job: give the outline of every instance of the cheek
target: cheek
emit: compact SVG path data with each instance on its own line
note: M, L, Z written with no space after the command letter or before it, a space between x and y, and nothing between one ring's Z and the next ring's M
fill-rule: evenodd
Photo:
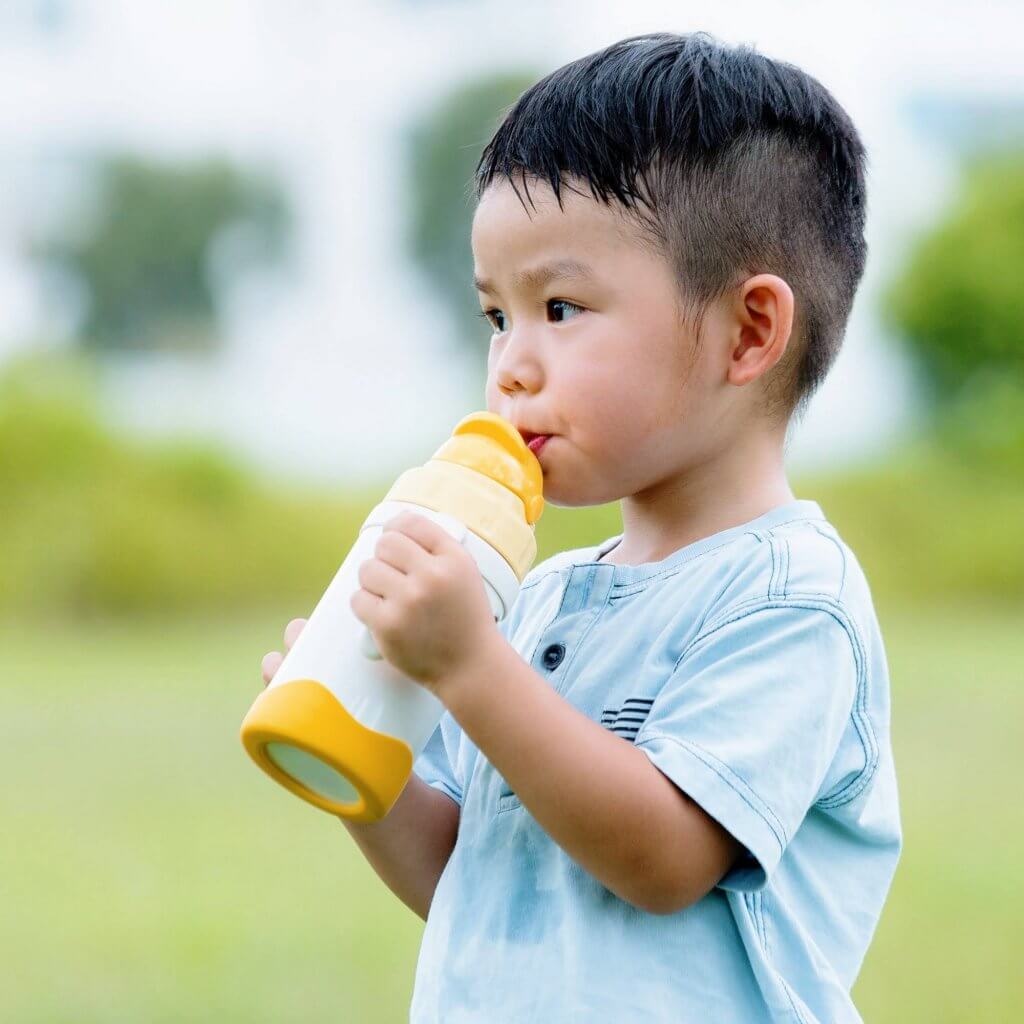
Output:
M600 435L607 451L617 456L629 455L633 459L658 461L667 451L676 447L699 418L695 415L693 382L680 377L675 366L660 364L661 370L649 365L644 371L624 372L618 376L609 392L612 396L600 417L591 420L591 425Z
M607 380L591 381L591 386L578 392L573 403L575 412L571 424L572 432L582 446L614 456L636 451L651 434L658 431L659 411L653 402L649 386L635 386L621 373Z
M494 369L493 354L488 356L485 386L485 396L486 406L489 411L499 412L498 407L501 402L502 396Z

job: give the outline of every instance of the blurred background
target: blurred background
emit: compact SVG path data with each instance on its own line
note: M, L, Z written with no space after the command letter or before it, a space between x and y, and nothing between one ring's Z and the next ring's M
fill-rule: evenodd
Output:
M0 0L0 306L0 750L0 1019L14 1021L405 1021L422 923L383 887L338 822L298 801L251 766L238 740L238 724L261 687L260 662L292 617L307 615L352 544L361 521L401 471L429 457L465 413L482 407L487 340L471 285L467 185L483 144L522 89L560 64L637 32L703 30L797 64L824 82L853 116L870 151L869 261L840 360L789 444L795 492L818 501L860 557L873 588L889 655L906 852L854 994L866 1021L1017 1022L1024 999L1023 821L1016 791L1024 734L1024 11L1016 4L833 3L493 2L486 0L219 1ZM620 532L619 507L546 511L537 531L541 557Z

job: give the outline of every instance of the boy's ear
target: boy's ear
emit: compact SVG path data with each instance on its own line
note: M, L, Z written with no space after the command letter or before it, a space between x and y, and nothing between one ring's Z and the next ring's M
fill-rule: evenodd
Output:
M782 358L791 335L794 313L794 299L789 285L780 277L768 273L748 278L738 289L736 308L736 331L730 353L727 374L728 382L737 386L745 385L762 376Z

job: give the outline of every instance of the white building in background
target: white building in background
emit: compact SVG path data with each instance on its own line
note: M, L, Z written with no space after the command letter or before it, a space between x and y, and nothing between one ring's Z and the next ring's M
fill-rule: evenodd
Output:
M694 1L683 9L668 0L524 3L391 0L309 1L299 6L278 0L158 3L154 0L12 0L0 8L0 195L0 357L59 327L19 249L27 222L50 204L69 162L97 147L112 146L185 157L221 153L277 170L290 188L297 215L297 263L288 289L251 279L229 297L227 344L211 361L162 356L121 359L108 376L106 403L114 420L145 432L201 434L223 441L269 472L329 481L386 480L435 449L459 417L484 403L469 392L470 367L454 363L441 342L450 316L406 260L403 235L409 217L403 142L408 122L464 77L513 66L548 70L624 36L650 31L702 29L800 65L823 81L846 106L863 133L870 155L869 264L841 357L792 442L793 464L867 457L907 424L913 404L907 371L876 325L874 302L880 282L898 261L903 238L941 203L954 171L951 153L930 135L916 132L908 101L927 93L1024 94L1017 44L1024 14L1008 6L996 14L952 4L938 18L936 4L869 5L854 15L845 3L782 6L767 19L762 3Z

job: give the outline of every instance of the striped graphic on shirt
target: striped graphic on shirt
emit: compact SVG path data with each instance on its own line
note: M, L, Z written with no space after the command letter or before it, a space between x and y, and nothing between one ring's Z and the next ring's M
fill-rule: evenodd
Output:
M601 716L601 724L626 739L632 742L635 738L640 726L646 719L653 703L653 699L641 698L631 698L626 700L619 709L604 709Z

